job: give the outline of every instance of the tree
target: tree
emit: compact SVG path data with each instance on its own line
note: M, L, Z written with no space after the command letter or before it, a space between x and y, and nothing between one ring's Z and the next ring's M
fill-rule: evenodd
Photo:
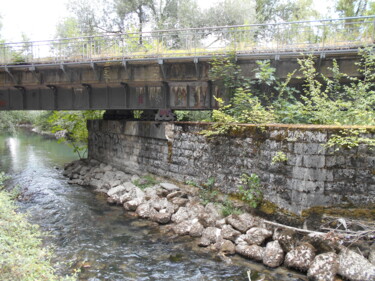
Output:
M354 17L361 16L365 15L368 10L375 5L373 0L337 0L335 8L337 12L338 12L341 17Z
M74 17L67 17L58 23L56 29L56 33L55 37L60 39L63 38L70 38L82 36L83 34L82 30L79 28L79 24L78 20Z

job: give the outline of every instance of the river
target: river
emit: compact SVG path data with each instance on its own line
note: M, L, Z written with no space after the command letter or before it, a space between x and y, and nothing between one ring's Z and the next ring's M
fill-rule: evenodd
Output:
M274 270L268 269L259 264L234 256L232 265L225 263L210 253L196 247L189 237L172 240L163 237L154 223L128 216L121 207L107 205L105 197L81 186L67 184L67 180L61 173L64 164L77 158L69 147L28 131L22 130L15 136L0 135L0 169L12 176L11 185L18 185L23 194L19 205L20 211L30 213L29 220L41 226L42 230L51 233L45 239L45 245L54 246L56 255L54 262L62 263L57 267L60 274L69 274L76 268L82 268L77 277L81 280L228 280L248 280L247 271L251 270L252 281L259 280L308 280L305 276L281 268Z

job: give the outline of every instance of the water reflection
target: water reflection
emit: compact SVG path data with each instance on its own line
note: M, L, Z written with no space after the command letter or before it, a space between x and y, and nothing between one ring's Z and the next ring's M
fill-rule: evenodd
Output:
M19 184L24 191L25 201L20 203L20 209L31 214L30 219L52 234L47 240L56 246L56 262L68 262L69 266L65 265L59 269L62 274L70 273L74 268L81 267L80 280L248 280L246 272L250 267L253 273L253 281L259 276L265 275L268 280L308 280L304 277L281 269L275 270L268 270L260 264L250 262L237 257L232 265L225 264L210 254L196 248L189 237L172 240L166 239L154 223L129 217L122 208L106 205L106 197L79 186L68 185L60 172L63 164L77 158L68 147L33 134L23 133L15 137L0 136L0 169L4 169L12 174L14 183Z

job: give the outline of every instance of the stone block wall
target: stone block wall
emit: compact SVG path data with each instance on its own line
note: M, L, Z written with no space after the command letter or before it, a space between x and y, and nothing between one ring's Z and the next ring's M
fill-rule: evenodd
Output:
M147 172L181 181L205 182L210 178L214 178L216 187L226 193L235 193L240 182L241 175L254 173L260 176L264 187L263 193L266 199L285 209L298 214L303 210L315 206L332 206L345 203L350 203L358 206L363 205L375 204L375 150L363 145L350 149L341 149L337 152L332 148L327 149L323 146L332 135L345 127L275 125L260 127L251 125L245 126L243 131L235 136L216 137L208 139L198 133L209 124L187 123L178 122L171 123L93 120L88 122L89 134L89 157L108 163L120 169L136 172ZM287 157L287 161L272 164L272 159L278 152L283 152ZM368 137L375 137L373 132Z

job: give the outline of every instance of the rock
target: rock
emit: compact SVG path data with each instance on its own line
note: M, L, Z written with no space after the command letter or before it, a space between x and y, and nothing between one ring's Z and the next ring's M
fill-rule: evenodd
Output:
M133 182L140 180L140 177L137 175L132 175L130 181Z
M235 249L236 253L237 253L243 256L252 260L261 261L263 260L263 257L265 248L255 245L251 245L251 246L244 244L238 244Z
M348 249L343 249L339 254L339 265L338 274L347 279L354 281L375 281L375 266L366 259L361 255L354 252Z
M287 253L284 264L288 267L294 268L304 272L308 271L309 268L313 261L315 257L315 249L311 244L307 243L303 243L297 247L293 250Z
M109 183L115 180L116 173L111 171L106 171L103 176L102 180Z
M225 226L226 224L227 226L226 222L226 219L224 218L219 220L218 219L215 223L215 226L219 228L221 228Z
M177 225L174 225L172 229L173 229L174 233L178 234L179 235L187 235L190 233L192 226L199 220L195 219L193 220L186 220L176 224Z
M178 191L174 191L170 193L165 197L169 200L170 200L176 197L183 198L187 199L187 195L186 193L179 190Z
M274 231L273 238L271 238L275 241L277 240L283 249L285 253L293 250L296 246L297 240L297 236L295 231L288 229L281 229L279 228Z
M249 214L248 213L244 213L240 215L237 215L233 214L227 217L226 220L228 224L232 225L232 227L244 233L249 229L252 227L256 226L257 222L255 218Z
M142 198L138 198L131 200L124 203L123 206L125 210L129 211L133 211L137 210L138 206L140 206L143 202L144 204L144 199Z
M193 224L191 228L189 234L191 235L189 236L196 237L201 237L204 229L203 225L198 221L197 222Z
M145 196L145 193L140 188L129 182L127 182L123 184L127 188L123 191L125 192L119 197L120 204L121 202L122 204L128 201L130 201L138 198L144 200Z
M172 203L179 206L180 207L186 206L186 204L187 204L189 200L185 198L175 197L173 199L172 197L171 203Z
M209 227L203 230L202 236L198 244L200 246L206 247L217 242L220 238L222 239L221 233L221 229L214 227Z
M246 233L245 241L250 245L256 244L254 245L260 245L268 238L272 236L272 232L264 228L256 227L252 227L254 228L249 229Z
M216 242L214 246L216 250L220 251L222 253L225 255L234 255L236 252L236 246L231 241L224 239L220 239L220 240Z
M248 246L247 242L245 241L246 235L244 234L242 234L236 238L235 243L237 245L246 245Z
M171 217L172 222L176 223L180 223L189 219L190 217L189 211L188 208L184 207L180 207L177 212Z
M112 180L108 182L108 184L110 187L110 188L118 186L122 183L121 182L120 180Z
M123 185L119 185L119 186L114 187L108 190L107 195L111 197L119 193L121 193L127 191L127 186Z
M336 253L330 252L328 253L324 253L316 256L309 268L307 275L309 279L309 280L316 281L334 281L339 268L338 257Z
M263 260L263 264L270 267L274 268L279 266L283 263L284 257L284 252L281 246L278 241L274 241L267 243L266 247L264 251Z
M170 222L171 217L171 213L165 212L157 212L156 210L152 210L150 214L150 215L149 219L160 224L166 224Z
M215 226L217 220L220 220L222 217L219 211L215 205L216 204L210 203L208 203L205 207L204 212L202 209L199 213L198 218L200 222L204 227Z
M222 229L222 235L224 239L230 240L234 242L241 234L242 233L234 229L233 228L231 225L223 225L221 229Z
M177 186L173 184L169 183L160 183L160 186L165 189L171 192L173 191L177 191L181 189Z
M370 250L369 256L368 260L369 258L370 264L371 262L374 266L375 264L375 250L373 246Z
M146 202L139 205L136 210L137 215L142 218L149 218L151 214L152 210L152 208L148 202Z
M103 167L102 170L106 172L109 171L111 171L113 169L111 165L107 165Z
M145 194L145 199L148 200L154 200L159 198L159 195L158 197L157 192L155 188L149 187L143 190Z

